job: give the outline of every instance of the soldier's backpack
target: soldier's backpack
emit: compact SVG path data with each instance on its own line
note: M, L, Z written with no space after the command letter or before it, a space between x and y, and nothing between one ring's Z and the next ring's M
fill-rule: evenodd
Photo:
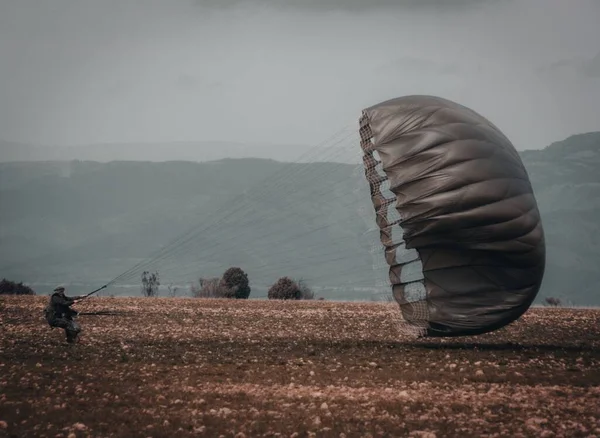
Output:
M52 324L51 323L54 317L54 311L51 305L47 305L44 310L44 316L49 325L52 326Z

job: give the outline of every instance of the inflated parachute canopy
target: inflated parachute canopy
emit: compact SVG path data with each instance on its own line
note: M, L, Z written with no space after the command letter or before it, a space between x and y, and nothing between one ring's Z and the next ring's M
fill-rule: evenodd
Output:
M516 320L528 309L539 291L545 268L545 241L540 215L527 172L515 148L499 129L477 113L459 104L434 96L407 96L380 103L364 110L360 122L361 146L364 152L365 174L368 180L389 272L394 298L400 306L403 319L418 330L422 336L452 336L475 335L496 330Z

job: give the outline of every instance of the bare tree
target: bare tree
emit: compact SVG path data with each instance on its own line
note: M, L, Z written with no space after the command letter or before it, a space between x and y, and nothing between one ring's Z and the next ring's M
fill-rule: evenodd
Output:
M192 296L196 298L221 298L226 297L228 290L222 286L220 278L199 278L199 287L194 284L193 283L190 289Z
M313 300L315 297L314 291L312 291L304 279L300 279L296 282L301 294L301 299L304 300Z
M160 285L160 280L158 272L151 273L148 271L143 271L141 278L142 283L141 290L142 295L146 297L154 297L158 296L158 289Z
M167 286L169 297L173 298L174 297L175 297L178 290L178 288L176 285L174 288L172 284L170 284Z

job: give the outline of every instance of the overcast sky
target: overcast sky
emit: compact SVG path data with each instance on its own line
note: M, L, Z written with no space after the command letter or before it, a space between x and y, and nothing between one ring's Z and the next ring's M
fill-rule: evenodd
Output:
M481 113L506 133L518 149L539 148L573 134L600 129L600 0L365 0L209 0L0 0L0 139L40 144L71 145L112 142L147 142L212 140L314 145L346 125L356 123L363 107L406 94L432 94L455 100Z

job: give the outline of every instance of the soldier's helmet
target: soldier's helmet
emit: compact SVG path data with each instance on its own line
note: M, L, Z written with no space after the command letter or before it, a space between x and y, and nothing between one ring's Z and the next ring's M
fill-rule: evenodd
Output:
M63 292L65 291L65 287L61 285L59 286L58 286L53 290L56 292Z

